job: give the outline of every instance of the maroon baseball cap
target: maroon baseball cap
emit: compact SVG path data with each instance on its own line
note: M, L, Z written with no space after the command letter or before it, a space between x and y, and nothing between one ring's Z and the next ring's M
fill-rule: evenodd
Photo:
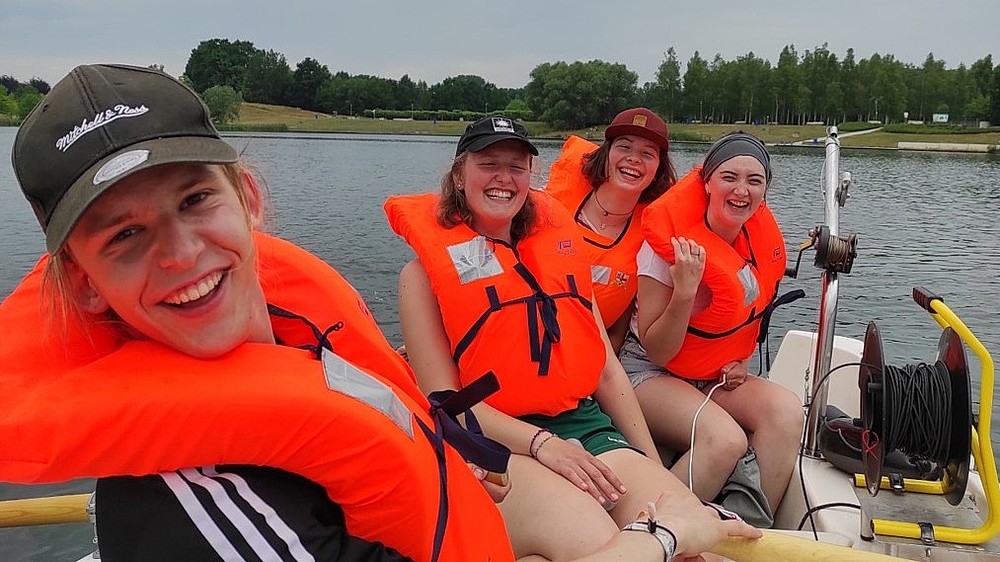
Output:
M121 65L83 65L75 68L54 86L22 123L16 135L12 155L14 170L23 193L29 201L46 236L47 250L53 254L58 252L82 214L101 194L121 180L141 170L168 163L232 163L237 161L237 151L222 139L210 119L210 111L196 93L175 78L153 69Z
M669 141L667 125L655 112L643 107L638 107L625 110L617 114L605 131L605 139L609 141L623 135L634 135L644 138L653 142L663 149L669 149Z

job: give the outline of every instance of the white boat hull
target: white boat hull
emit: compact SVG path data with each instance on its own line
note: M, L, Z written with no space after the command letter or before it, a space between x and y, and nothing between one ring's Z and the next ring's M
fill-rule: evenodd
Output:
M811 507L838 502L862 505L869 517L945 525L960 528L978 528L988 505L980 476L972 463L965 497L958 507L951 506L942 497L911 493L897 495L888 490L881 490L875 498L870 498L867 489L854 486L853 476L840 470L827 461L806 456L795 470L787 492L775 516L775 529L797 530L807 509L803 494L804 489ZM858 509L833 507L814 512L812 519L820 539L856 549L923 561L961 561L1000 560L1000 542L996 539L982 545L959 545L939 542L928 545L912 539L876 535L872 540L862 540L862 516ZM794 391L802 398L805 389L814 379L815 332L790 331L783 339L770 371L770 379ZM845 367L829 378L828 402L853 417L860 417L860 398L857 367ZM861 341L836 336L831 367L860 361L863 348ZM806 521L804 529L810 530L807 536L812 536L810 523Z

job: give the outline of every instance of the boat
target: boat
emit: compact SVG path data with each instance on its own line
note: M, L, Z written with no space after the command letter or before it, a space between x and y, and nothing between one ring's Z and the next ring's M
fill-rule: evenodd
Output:
M817 332L792 330L784 335L769 372L770 379L796 392L806 406L806 422L799 460L786 494L775 514L775 528L787 530L854 549L920 561L963 561L1000 560L1000 490L990 436L994 375L993 361L985 347L944 302L944 298L925 288L913 288L914 314L926 313L942 330L937 350L930 350L924 363L893 365L887 358L876 323L869 323L864 341L835 335L839 280L849 273L856 254L856 237L839 233L839 211L849 199L850 172L840 172L840 145L837 127L830 127L825 142L826 157L824 169L825 223L813 229L799 253L810 247L816 249L815 265L823 270ZM972 410L966 347L977 355L981 368L978 412ZM905 408L914 398L941 397L930 407L938 416L917 415L922 410ZM950 389L950 401L943 392L931 392L942 382ZM900 384L911 384L910 392L900 391Z
M837 127L830 127L826 135L823 179L825 222L811 230L789 275L796 275L805 251L815 250L814 265L823 271L817 331L790 330L783 337L767 376L797 393L805 404L806 424L798 462L786 495L775 513L774 530L758 541L726 541L714 551L736 562L787 561L811 559L857 561L896 560L967 562L1000 559L1000 490L990 437L994 370L991 355L962 321L944 303L943 298L924 288L914 288L914 314L926 314L942 329L939 345L926 363L896 366L887 361L877 324L870 324L864 341L835 335L840 277L849 275L857 252L857 237L839 232L839 212L849 198L851 174L840 171L840 141ZM0 526L93 521L90 493L67 496L0 502ZM915 398L896 389L907 374L950 385L946 398L935 403L934 416L909 415L900 420L902 398ZM973 413L966 348L976 354L980 362L978 410ZM899 438L901 422L931 421L928 439ZM928 388L914 386L926 397ZM78 562L96 560L90 554Z

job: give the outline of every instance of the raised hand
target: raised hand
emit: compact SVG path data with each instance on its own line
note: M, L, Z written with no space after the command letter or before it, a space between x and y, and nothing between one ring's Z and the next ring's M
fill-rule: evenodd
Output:
M693 297L696 293L704 272L706 255L705 249L693 240L682 237L672 237L671 242L674 250L675 260L669 269L674 285L674 293Z

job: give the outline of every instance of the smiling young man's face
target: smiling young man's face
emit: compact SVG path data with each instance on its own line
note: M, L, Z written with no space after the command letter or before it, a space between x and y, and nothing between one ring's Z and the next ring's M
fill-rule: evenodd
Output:
M89 206L67 239L69 270L78 303L88 312L99 314L110 309L133 330L194 357L207 358L223 355L245 341L273 342L264 299L256 272L251 219L221 165L171 164L144 170L119 182ZM248 206L259 209L259 199Z

